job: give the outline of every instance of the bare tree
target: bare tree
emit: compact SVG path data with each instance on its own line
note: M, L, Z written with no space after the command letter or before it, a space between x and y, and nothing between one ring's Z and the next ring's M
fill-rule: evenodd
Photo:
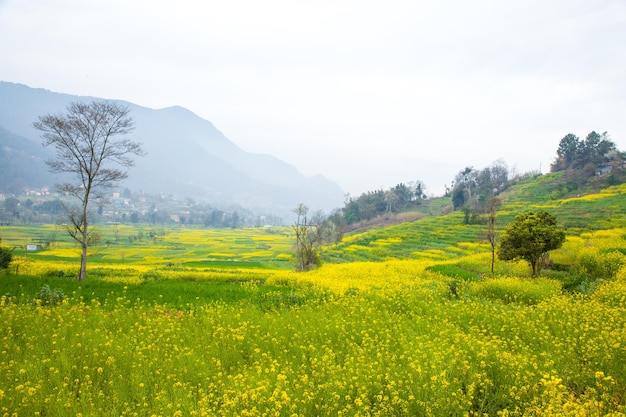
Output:
M134 123L128 107L112 102L95 100L87 103L71 103L64 114L39 116L39 121L33 123L34 127L41 131L45 146L53 145L57 158L47 161L52 173L68 173L76 182L58 184L57 189L61 192L77 198L81 204L78 210L65 206L69 221L68 232L81 246L81 268L77 280L82 281L86 276L87 250L89 245L93 240L89 234L88 223L88 209L91 196L113 186L127 177L127 172L122 169L135 165L130 155L145 155L140 144L125 137L134 129Z
M487 238L490 244L491 248L491 274L494 275L495 258L497 242L497 236L495 231L495 227L496 213L502 202L499 198L495 197L489 200L488 207L489 216L488 221L488 231Z
M296 223L292 226L296 237L296 243L295 247L297 264L296 268L300 271L306 271L319 266L321 262L319 252L319 248L321 244L322 236L322 216L321 212L315 213L312 218L307 217L309 209L305 204L300 204L294 211L297 216Z

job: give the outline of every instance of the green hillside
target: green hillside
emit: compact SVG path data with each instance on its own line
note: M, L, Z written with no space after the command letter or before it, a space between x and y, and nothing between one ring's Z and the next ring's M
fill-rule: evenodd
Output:
M487 250L487 227L484 215L472 224L465 224L463 212L458 211L443 215L429 215L418 220L387 227L377 228L347 236L339 243L331 246L323 253L327 262L366 261L381 261L393 258L408 259L423 258L443 260L463 256L469 253ZM563 192L567 184L563 179L563 172L543 175L533 179L528 179L512 186L500 196L503 203L497 212L496 227L500 231L514 219L515 215L525 211L544 209L556 215L559 221L565 228L568 235L576 236L589 231L626 227L626 184L614 185L595 192L590 188L585 189L586 194ZM432 205L440 207L450 199L438 198ZM423 210L428 212L428 206Z

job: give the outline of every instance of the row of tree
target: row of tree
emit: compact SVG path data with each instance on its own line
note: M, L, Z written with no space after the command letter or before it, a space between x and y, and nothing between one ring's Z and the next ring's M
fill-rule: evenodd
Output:
M492 165L481 170L474 169L473 167L467 167L459 172L452 183L451 189L446 189L446 194L452 198L452 203L455 210L459 209L463 207L467 207L476 212L486 212L489 200L503 191L509 186L509 169L505 161L497 160Z
M525 260L531 268L532 276L539 276L542 263L550 251L561 247L565 239L565 233L562 227L557 224L556 217L544 210L519 214L511 224L510 223L498 238L495 228L495 222L496 212L501 203L501 199L493 197L489 201L488 208L489 214L487 238L491 246L491 272L494 273L495 257L497 253L499 259L508 261ZM296 215L296 220L292 227L296 241L294 247L297 271L306 271L318 267L321 263L320 251L322 246L341 240L341 225L335 222L342 217L337 212L335 216L325 217L320 211L310 215L308 207L301 203L294 211Z
M610 140L609 136L607 132L600 134L592 130L583 141L571 132L561 139L557 151L557 156L551 167L551 172L556 172L571 169L581 170L589 166L588 175L594 175L599 165L604 164L616 163L621 164L626 158L626 154L618 150L614 142Z
M384 191L381 189L374 191L369 191L356 198L348 197L342 210L344 221L348 224L352 224L361 221L366 221L386 213L395 213L408 210L419 205L427 198L423 181L418 181L406 183L408 184L401 183Z

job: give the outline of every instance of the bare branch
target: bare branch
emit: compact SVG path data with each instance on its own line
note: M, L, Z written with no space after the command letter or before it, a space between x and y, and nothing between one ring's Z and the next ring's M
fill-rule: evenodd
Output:
M81 211L66 210L71 224L69 233L82 247L80 280L85 278L87 245L94 240L89 238L87 212L91 193L100 190L110 188L127 177L127 172L121 168L133 167L132 155L141 156L145 154L139 143L131 141L126 135L130 134L135 126L128 107L113 102L103 101L94 101L86 103L76 102L70 104L64 114L41 116L32 126L41 131L44 146L53 146L56 158L46 161L52 173L68 173L74 177L75 182L57 185L59 191L77 198L81 203Z

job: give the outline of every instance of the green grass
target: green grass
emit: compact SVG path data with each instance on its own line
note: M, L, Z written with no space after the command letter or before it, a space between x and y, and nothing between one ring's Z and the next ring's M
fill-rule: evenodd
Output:
M215 302L235 303L244 302L258 302L258 299L268 293L287 294L294 290L284 286L266 285L261 282L239 281L215 281L161 280L148 278L139 284L127 284L123 282L116 282L106 281L93 277L78 284L73 278L55 278L35 276L0 275L0 295L10 296L17 303L29 303L44 286L60 290L67 296L76 301L90 302L94 299L103 304L114 305L117 298L122 297L128 301L129 306L148 305L166 305L174 309L187 310L192 306L208 304Z
M477 272L460 266L455 264L438 264L432 265L426 268L427 271L439 273L446 276L459 279L466 281L475 281L480 279L481 275Z

